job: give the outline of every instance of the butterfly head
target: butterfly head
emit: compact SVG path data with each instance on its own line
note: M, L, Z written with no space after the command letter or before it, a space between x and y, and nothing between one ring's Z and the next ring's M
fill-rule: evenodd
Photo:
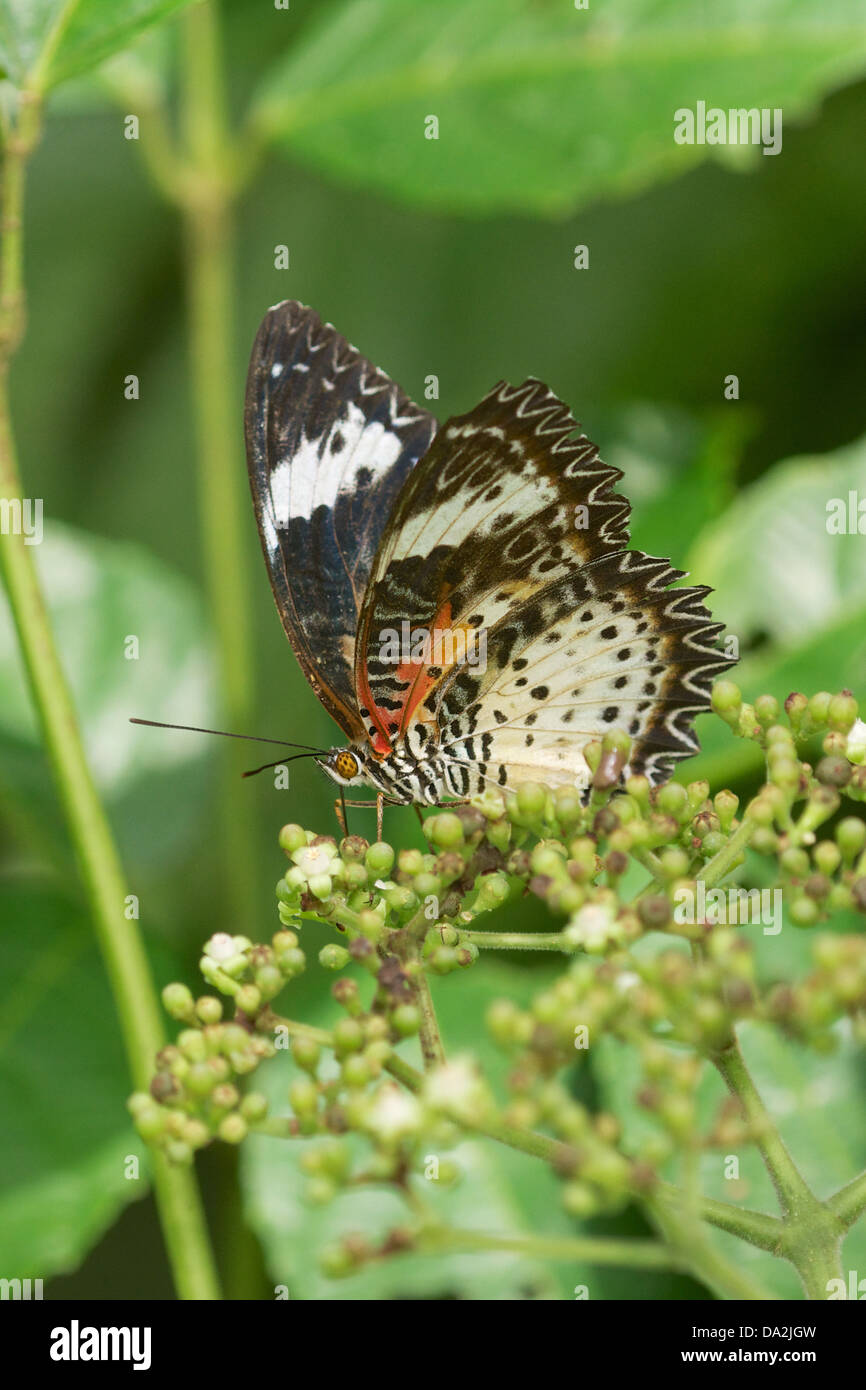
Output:
M316 759L332 779L339 784L349 786L365 784L364 763L359 751L349 747L331 748L325 755Z

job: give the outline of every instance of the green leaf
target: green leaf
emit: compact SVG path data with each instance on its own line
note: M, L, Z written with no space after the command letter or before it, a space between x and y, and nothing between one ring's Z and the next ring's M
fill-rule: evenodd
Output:
M4 968L0 983L0 1130L3 1134L3 1182L0 1197L0 1266L7 1277L40 1278L74 1269L127 1203L145 1195L146 1178L129 1175L128 1156L137 1157L142 1173L147 1173L144 1147L129 1123L124 1104L130 1084L116 1027L110 993L87 920L78 908L55 888L6 882L0 885L0 939Z
M450 1297L489 1300L531 1297L568 1298L575 1284L588 1282L587 1268L560 1262L550 1266L517 1254L466 1254L406 1255L368 1266L354 1276L337 1282L322 1277L317 1262L323 1247L354 1230L374 1238L407 1221L407 1208L388 1190L373 1188L349 1189L324 1208L308 1205L298 1159L310 1141L287 1141L255 1136L243 1146L241 1175L248 1220L260 1239L275 1283L287 1284L293 1298L359 1300L416 1297ZM464 1175L454 1188L439 1191L434 1181L424 1184L424 1196L447 1223L464 1229L499 1234L573 1235L577 1227L562 1213L557 1181L547 1166L527 1156L514 1154L489 1141L466 1141L450 1153ZM551 976L551 968L525 970L485 960L467 976L435 982L436 1006L447 1054L472 1050L495 1085L508 1069L508 1060L487 1038L482 1016L491 999L504 996L524 1001ZM287 1088L297 1072L287 1053L281 1053L257 1077L256 1088L269 1091L273 1113L285 1113ZM304 1021L331 1027L341 1012L328 996L303 1012ZM355 1153L370 1152L354 1135L349 1139Z
M370 186L407 201L441 209L481 213L508 209L556 215L599 196L630 195L657 181L684 173L709 156L746 168L764 164L757 147L676 144L674 112L700 102L724 108L783 108L785 121L808 114L823 94L862 73L866 61L866 33L858 0L830 0L812 13L802 0L711 0L697 8L686 0L621 0L617 7L522 0L351 0L310 28L265 77L252 116L261 133L307 164L352 184ZM438 117L438 139L424 138L427 117Z
M846 534L835 534L829 529L833 512L842 509L846 526L850 492L866 503L866 437L831 454L798 458L782 462L742 493L726 512L699 537L688 560L693 574L714 587L713 608L744 645L756 633L766 634L780 647L799 647L820 629L861 607L866 587L866 546L856 528Z
M20 88L27 85L43 93L69 78L92 70L106 59L132 44L143 31L176 13L191 0L4 0L0 10L0 62L8 78Z
M94 538L57 525L46 527L43 542L33 548L62 660L82 724L89 762L117 829L122 848L131 848L136 864L155 863L181 854L208 796L203 759L208 741L193 735L166 733L129 724L130 716L206 725L212 722L214 709L213 665L200 604L189 583L133 545ZM8 607L0 605L0 797L4 812L19 824L26 838L36 839L52 850L66 838L53 792Z
M851 1099L861 1093L864 1079L862 1054L852 1043L847 1029L839 1029L839 1051L824 1057L780 1037L775 1031L763 1025L744 1023L738 1030L742 1051L756 1085L796 1165L815 1194L824 1200L851 1180L866 1166L866 1112ZM625 1145L635 1147L656 1128L634 1098L640 1085L640 1067L635 1049L609 1037L601 1040L593 1050L593 1067L606 1105L622 1121ZM748 1144L735 1153L739 1166L739 1179L725 1178L727 1154L714 1149L701 1156L700 1190L704 1196L778 1216L780 1209L756 1146ZM710 1240L728 1258L783 1298L802 1298L802 1288L793 1266L728 1234L705 1225ZM716 1071L707 1063L698 1089L700 1122L706 1128L728 1092ZM843 1248L843 1268L866 1268L866 1222L860 1222L849 1234ZM675 1183L680 1177L673 1164L662 1175Z

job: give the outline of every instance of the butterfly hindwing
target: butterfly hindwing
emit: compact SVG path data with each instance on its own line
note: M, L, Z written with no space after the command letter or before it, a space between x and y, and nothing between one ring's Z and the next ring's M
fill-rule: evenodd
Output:
M702 604L707 588L667 589L681 574L666 563L637 551L624 551L567 579L558 581L526 604L518 606L488 638L486 671L479 677L463 671L443 689L439 709L439 744L442 754L470 769L477 762L483 781L507 785L531 778L553 785L564 783L586 786L591 776L583 755L585 745L613 728L625 729L632 738L632 755L624 773L645 773L654 784L668 774L674 762L698 751L691 724L695 714L707 708L710 680L731 663L712 646L721 629ZM460 785L463 774L454 774L453 784Z
M404 488L376 556L356 647L356 675L362 712L373 746L403 743L414 756L440 756L451 793L465 796L492 782L505 786L525 779L586 784L590 776L581 749L613 726L628 729L634 740L630 771L644 771L657 782L675 760L697 749L691 725L695 713L707 707L709 680L731 663L711 645L720 630L702 603L706 588L668 589L682 575L666 562L628 549L628 504L612 488L622 474L603 464L562 403L541 382L529 381L517 389L500 383L471 413L448 422ZM451 652L443 640L431 654L396 664L385 655L383 636L408 621L410 629L451 636Z
M429 447L436 430L436 419L413 404L400 388L306 306L288 300L270 310L262 322L253 349L247 381L245 424L249 476L262 544L281 621L308 679L325 707L351 738L363 738L354 685L354 647L358 619L379 540L407 476Z

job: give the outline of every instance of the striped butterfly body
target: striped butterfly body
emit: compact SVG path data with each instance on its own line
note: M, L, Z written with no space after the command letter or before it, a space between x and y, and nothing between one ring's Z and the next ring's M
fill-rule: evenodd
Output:
M582 751L613 727L629 732L633 749L622 777L641 772L656 784L699 746L691 724L708 705L710 681L733 663L714 646L721 629L703 605L707 587L669 588L684 575L664 560L628 548L629 504L613 490L622 473L602 462L564 404L539 380L497 385L474 409L441 425L309 308L288 300L267 312L256 339L249 370L245 419L249 472L260 535L278 611L306 677L348 741L317 759L337 784L370 787L396 803L436 803L530 780L588 788L592 776Z

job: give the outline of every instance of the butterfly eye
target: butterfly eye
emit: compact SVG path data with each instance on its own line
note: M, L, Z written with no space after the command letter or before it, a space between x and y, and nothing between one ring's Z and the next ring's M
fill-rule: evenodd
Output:
M337 755L335 762L335 769L339 776L347 780L351 780L358 775L359 767L357 760L353 754L345 750Z

